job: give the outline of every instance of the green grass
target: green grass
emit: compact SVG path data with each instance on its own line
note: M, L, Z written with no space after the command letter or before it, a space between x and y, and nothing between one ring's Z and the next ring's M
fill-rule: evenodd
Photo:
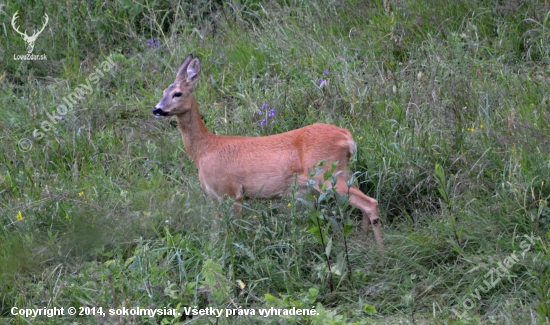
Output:
M0 6L3 23L0 53L0 324L110 323L123 324L279 324L280 316L186 317L78 316L24 318L10 315L11 308L75 307L130 308L239 308L316 308L319 316L289 316L284 324L548 324L550 315L549 237L550 163L550 6L543 0L515 1L325 1L145 2L120 0L115 2L39 3L8 2ZM202 193L193 161L187 155L175 123L170 119L155 120L150 111L175 76L176 69L189 52L201 58L202 73L195 92L205 124L213 133L255 136L279 133L317 122L331 123L351 130L359 148L351 164L361 190L378 200L387 255L378 253L372 234L365 243L360 237L358 210L340 209L342 202L296 201L292 196L275 201L252 201L241 218L231 217L231 201L214 206ZM68 114L39 140L32 136L49 116L110 55L116 64ZM25 44L9 23L17 10L21 30L39 28L46 13L51 20L37 40L33 54L47 54L48 61L16 61L12 57L25 53ZM331 227L330 275L324 255L327 251L312 232L312 215L318 214ZM489 272L515 253L520 258L496 284L484 291ZM259 125L265 114L264 103L277 111L273 124ZM348 218L356 222L355 230L347 237L338 230ZM540 238L526 249L524 235ZM21 146L21 139L30 139L30 151ZM345 243L352 271L348 272ZM159 46L147 44L156 37ZM320 88L321 78L329 84Z

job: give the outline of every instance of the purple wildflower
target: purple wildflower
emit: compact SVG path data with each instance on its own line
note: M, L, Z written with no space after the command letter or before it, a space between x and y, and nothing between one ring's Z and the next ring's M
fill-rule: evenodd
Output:
M159 42L156 38L151 39L153 40L149 40L147 41L150 47L158 47L160 43Z
M270 109L269 105L263 102L262 109L266 111L264 112L260 112L257 114L262 115L266 114L266 118L263 119L260 124L263 127L270 119L276 115L276 110L274 109ZM273 125L275 121L271 121L270 124Z
M324 69L324 74L327 75L329 74L329 70L327 68L325 71Z

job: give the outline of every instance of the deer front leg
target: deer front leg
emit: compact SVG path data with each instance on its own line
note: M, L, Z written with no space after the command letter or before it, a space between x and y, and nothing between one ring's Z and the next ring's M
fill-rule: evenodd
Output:
M233 213L234 217L240 216L241 215L242 207L242 198L238 198L240 199L236 199L233 206Z
M242 185L239 185L235 191L235 201L233 207L233 211L234 217L237 217L241 215L242 207L242 203L244 194L244 190Z

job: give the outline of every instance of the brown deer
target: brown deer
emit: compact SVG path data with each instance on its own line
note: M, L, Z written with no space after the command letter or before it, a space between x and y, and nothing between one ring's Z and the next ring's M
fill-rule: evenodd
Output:
M348 163L355 150L355 143L350 132L345 129L326 124L315 124L280 134L257 137L233 136L219 136L208 131L201 119L194 93L194 86L200 74L200 62L198 58L188 55L180 66L174 83L163 91L163 97L152 111L155 116L175 116L186 149L198 168L199 180L204 191L212 198L220 200L226 196L235 199L234 208L235 215L240 214L243 198L276 198L289 194L296 179L298 183L298 191L305 191L310 177L309 171L321 160L327 161L323 166L330 166L332 162L337 162L336 172L341 172L337 175L336 190L339 194L350 195L349 202L363 213L362 229L367 235L369 224L372 224L378 246L383 249L382 237L377 208L377 201L365 195L357 187L351 186L348 191L347 182L349 178ZM314 179L315 183L323 182L323 176L321 172Z

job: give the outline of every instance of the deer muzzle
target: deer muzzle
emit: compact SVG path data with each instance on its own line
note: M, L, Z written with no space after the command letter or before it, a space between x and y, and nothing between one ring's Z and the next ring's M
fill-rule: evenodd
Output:
M154 107L152 111L153 114L158 117L161 116L166 116L169 114L167 113L161 108Z

